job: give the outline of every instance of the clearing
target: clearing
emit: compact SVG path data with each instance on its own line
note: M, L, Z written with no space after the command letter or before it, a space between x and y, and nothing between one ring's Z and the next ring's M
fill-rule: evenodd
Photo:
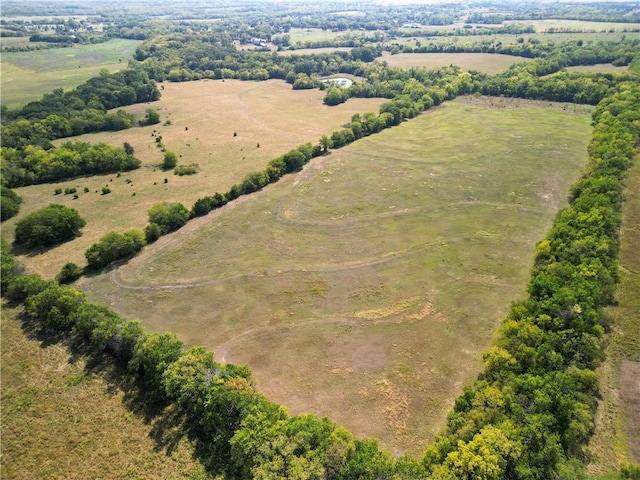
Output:
M406 68L415 67L421 67L434 68L452 65L456 65L460 67L464 70L475 70L489 74L495 74L503 72L513 64L529 60L523 57L497 54L483 53L405 53L393 55L387 53L375 60L380 61L385 61L389 66Z
M41 99L43 94L48 93L57 88L72 89L89 79L98 75L102 68L112 72L125 69L141 41L118 39L92 45L79 45L67 48L46 49L27 52L2 52L1 77L2 104L12 108L17 108L29 102Z

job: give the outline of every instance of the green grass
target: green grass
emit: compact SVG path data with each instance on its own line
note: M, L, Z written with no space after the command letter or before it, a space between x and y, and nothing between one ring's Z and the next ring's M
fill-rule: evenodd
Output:
M390 451L421 453L440 430L455 398L480 370L479 353L491 344L492 334L512 301L523 295L535 242L543 237L557 209L565 203L567 190L585 163L591 118L540 103L503 99L467 98L446 104L400 126L314 160L304 171L193 222L176 234L164 237L114 273L81 280L79 285L95 301L109 305L128 318L141 318L150 331L175 331L187 344L202 344L213 350L219 360L250 364L260 390L295 413L309 411L328 416L361 436L374 436Z
M569 71L583 72L600 73L620 73L624 72L628 70L628 66L615 66L611 64L597 64L595 65L581 66L567 67L566 70Z
M520 37L525 40L536 39L542 42L552 41L557 43L583 41L583 42L596 41L608 41L615 42L620 41L622 37L628 38L634 34L620 31L606 32L551 33L517 34L499 34L456 36L429 36L428 33L422 33L416 32L415 36L400 38L387 43L390 44L397 43L401 45L407 44L412 46L416 46L416 40L423 44L433 43L437 45L445 45L453 42L460 45L470 45L487 41L492 42L500 42L505 45L511 44L515 44Z
M151 413L139 399L140 392L132 385L121 380L127 376L105 363L89 362L81 356L70 354L67 348L33 326L20 320L20 311L3 304L1 329L2 455L1 459L2 477L11 480L111 478L146 479L209 479L202 465L193 460L193 447L186 438L180 417L169 409Z
M2 95L1 102L11 108L19 107L31 101L40 99L44 93L51 92L54 88L72 89L90 78L98 75L102 68L112 72L126 68L129 61L140 41L118 39L94 45L81 45L68 48L47 49L28 52L3 52L1 61L2 71L2 79L0 84Z

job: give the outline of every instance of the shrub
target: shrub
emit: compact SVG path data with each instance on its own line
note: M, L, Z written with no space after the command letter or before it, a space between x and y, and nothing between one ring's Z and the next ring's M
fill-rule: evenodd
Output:
M198 171L198 165L196 164L192 164L188 165L183 165L177 166L174 170L174 174L179 175L177 176L191 175L196 174Z
M169 170L175 168L177 164L177 157L175 153L170 151L166 151L164 155L162 165L161 163L161 168L164 170Z
M2 186L1 190L0 205L0 211L1 221L6 220L18 214L19 209L19 205L22 201L21 197L12 190L7 187Z
M56 277L56 280L61 284L66 284L71 283L78 279L83 274L83 269L79 266L73 262L65 263L60 272Z
M87 268L94 270L102 268L117 260L123 259L131 256L138 252L145 244L145 234L139 230L132 230L122 234L115 232L109 232L98 241L86 250L85 255L88 262Z
M145 237L147 243L152 243L158 240L162 234L160 227L157 223L151 223L144 228Z
M189 211L180 203L170 203L164 202L153 207L148 211L149 219L149 223L156 223L160 228L163 234L165 234L180 228L189 220Z

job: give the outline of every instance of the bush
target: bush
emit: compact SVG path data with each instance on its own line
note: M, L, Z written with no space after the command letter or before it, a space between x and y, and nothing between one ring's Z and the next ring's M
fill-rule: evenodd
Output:
M180 203L171 203L164 202L153 207L148 211L149 219L149 223L154 223L159 226L163 234L165 234L178 229L185 225L189 218L189 211Z
M0 210L1 221L4 221L18 214L19 209L19 205L22 201L21 197L17 195L14 191L7 187L3 186L1 187Z
M163 161L160 167L164 170L169 170L175 168L177 164L177 157L175 153L170 151L166 151L164 155Z
M66 284L71 283L78 279L83 274L83 269L79 266L73 262L65 263L60 272L56 277L56 280L61 284Z
M112 232L108 233L100 239L100 241L94 244L86 250L85 255L88 262L87 268L94 270L102 268L117 260L123 259L131 256L138 252L145 244L145 234L139 230L132 230L122 234Z
M150 244L158 240L162 234L160 227L157 223L151 223L146 226L144 230L146 242Z
M30 248L52 246L72 239L80 234L80 229L86 225L86 221L82 219L76 210L61 205L51 204L50 206L32 213L17 223L14 244Z
M185 165L177 166L174 171L174 174L179 176L190 175L196 174L198 171L198 165L196 164L191 164L189 165Z

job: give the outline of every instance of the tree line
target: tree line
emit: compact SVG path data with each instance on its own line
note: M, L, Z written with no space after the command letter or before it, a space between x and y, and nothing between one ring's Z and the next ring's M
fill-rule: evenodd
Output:
M84 175L94 175L127 171L139 168L141 164L140 160L125 151L124 147L114 147L103 143L91 144L87 142L66 142L57 148L45 149L38 146L30 145L21 150L9 147L1 147L1 163L2 183L8 187L13 188L35 184L48 183Z

